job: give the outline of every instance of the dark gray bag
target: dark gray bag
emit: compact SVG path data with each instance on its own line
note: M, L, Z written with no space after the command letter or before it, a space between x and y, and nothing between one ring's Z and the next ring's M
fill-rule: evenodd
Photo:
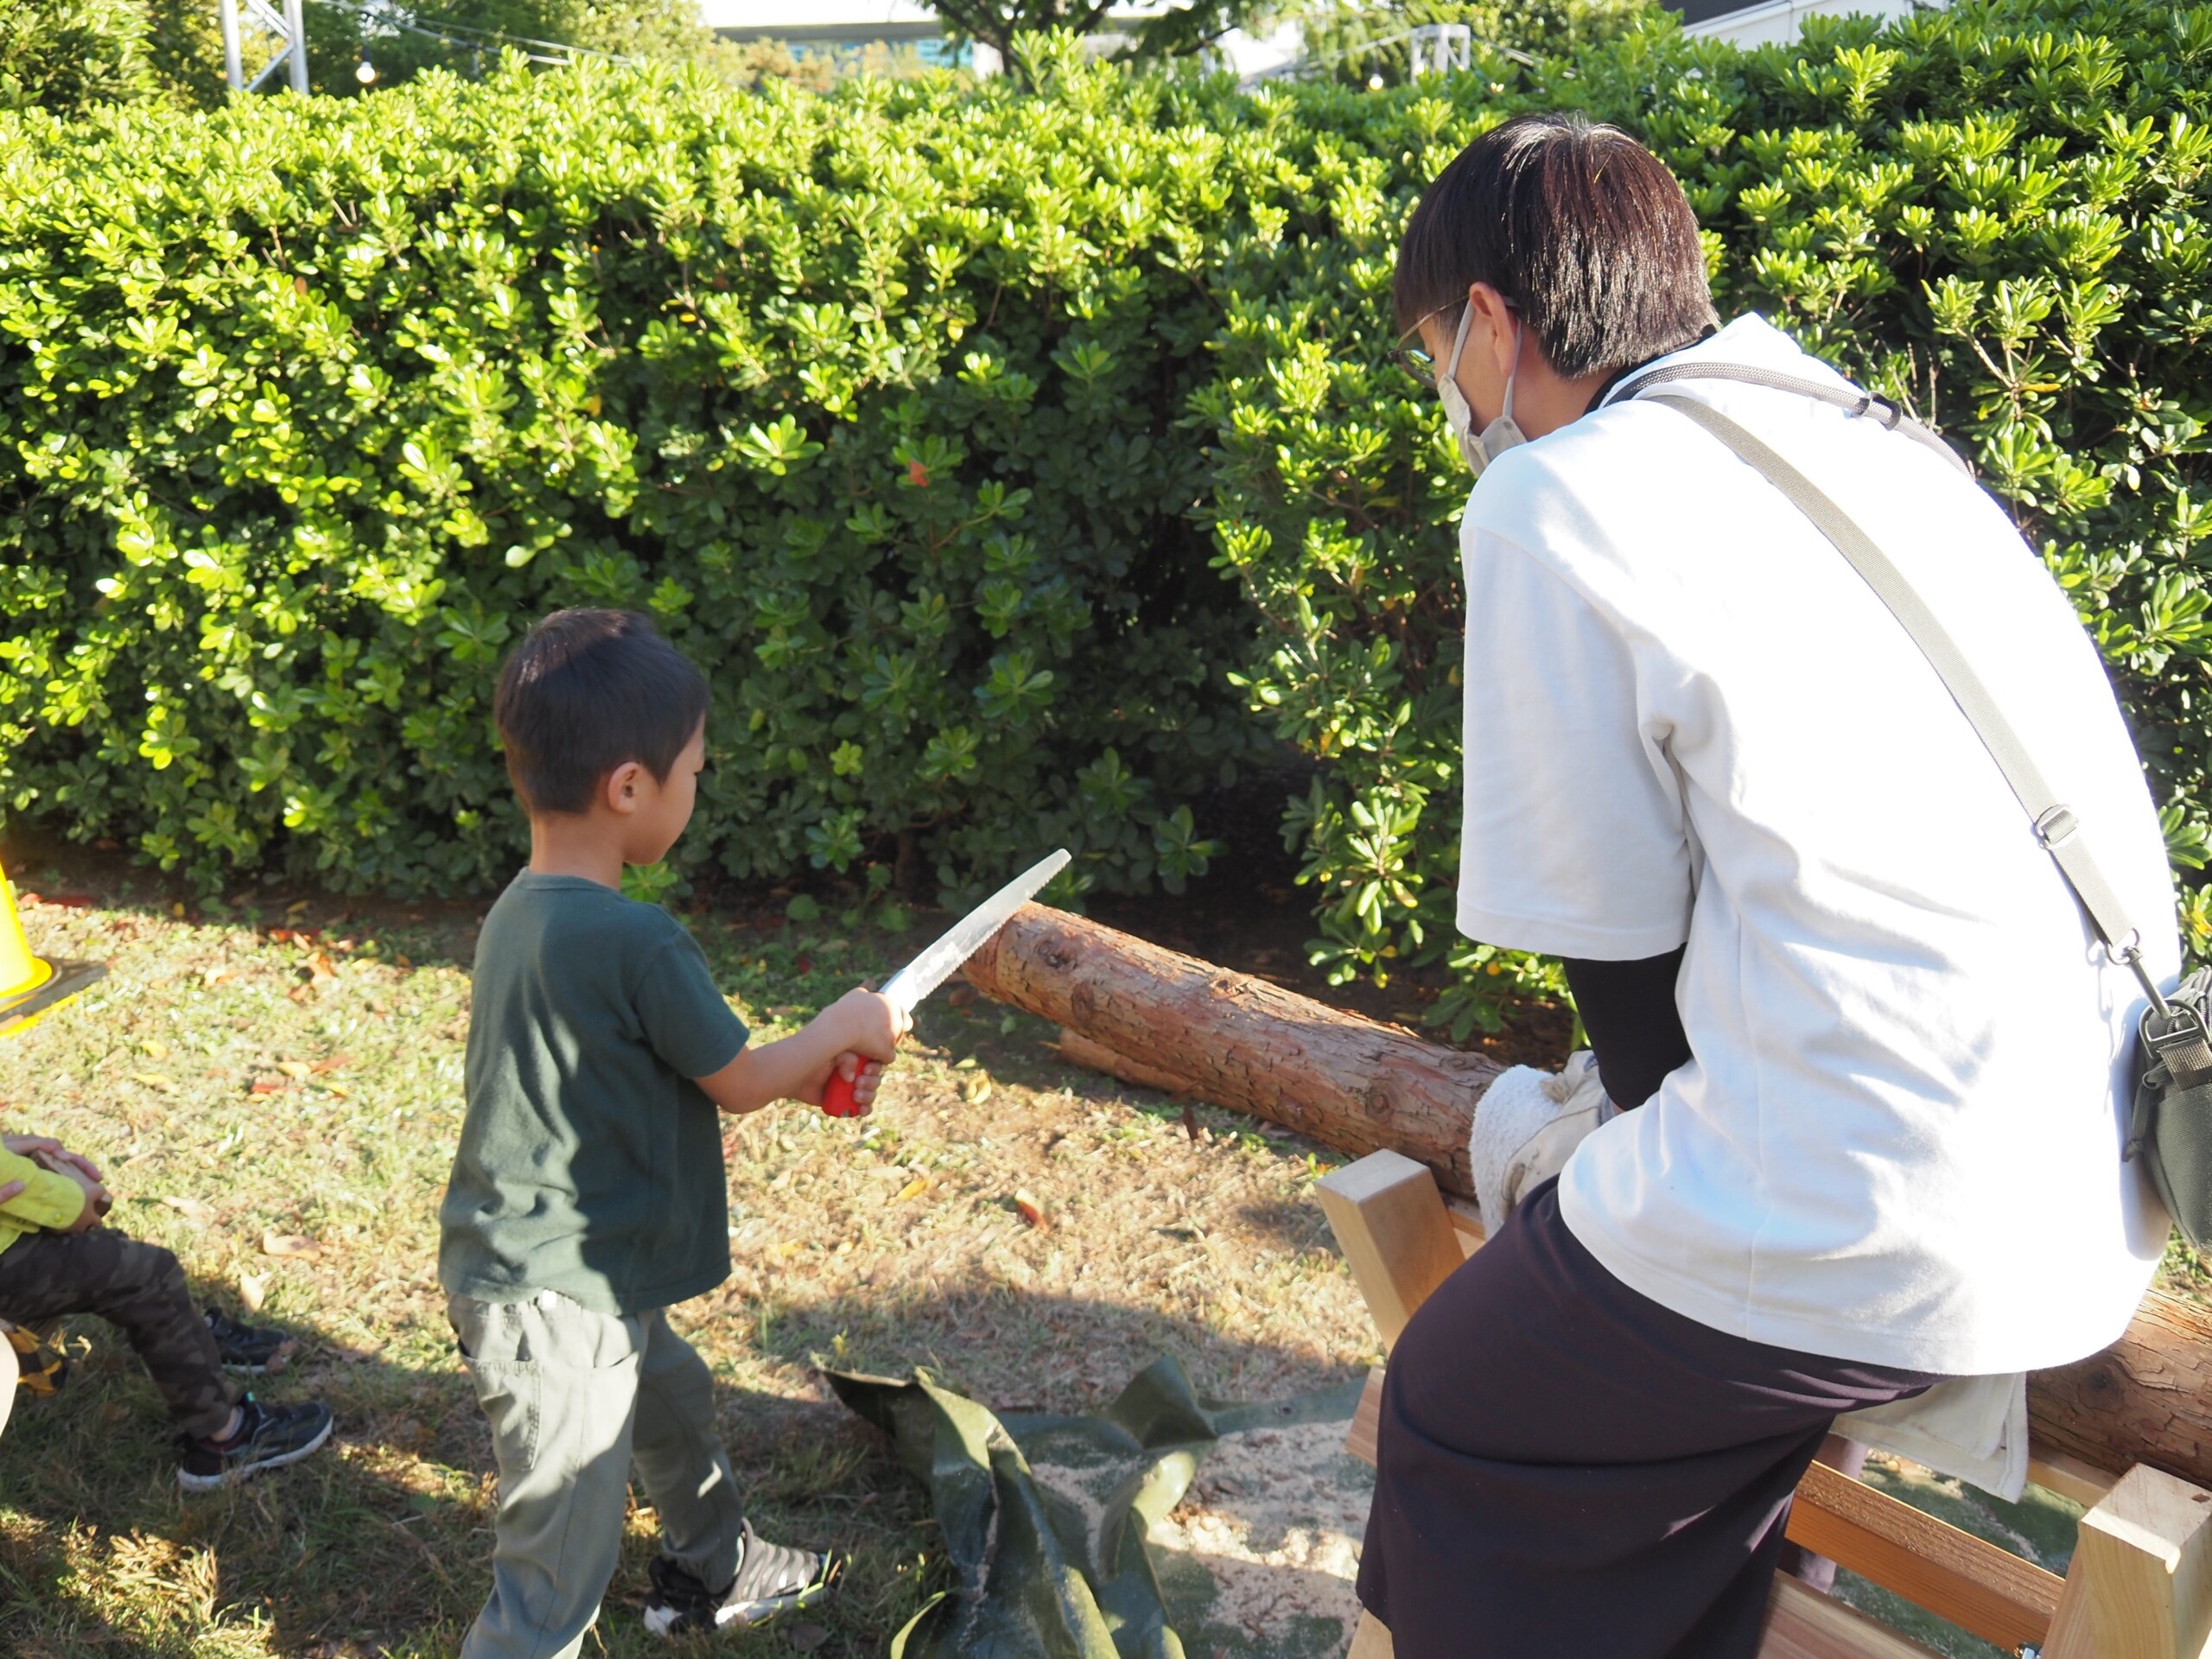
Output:
M1780 454L1730 417L1694 399L1656 393L1647 397L1685 414L1774 484L1848 561L1920 647L1994 759L2107 951L2133 971L2149 999L2134 1062L2137 1080L2124 1160L2142 1159L2171 1216L2194 1248L2212 1248L2212 969L2191 973L2171 999L2163 994L2142 963L2139 934L2097 864L2073 812L2057 798L2025 747L1949 634L1883 550L1834 501ZM1866 416L1934 448L1963 471L1963 464L1942 440L1870 394L1747 367L1683 364L1653 371L1618 390L1613 400L1643 396L1646 386L1697 378L1735 380L1803 395Z

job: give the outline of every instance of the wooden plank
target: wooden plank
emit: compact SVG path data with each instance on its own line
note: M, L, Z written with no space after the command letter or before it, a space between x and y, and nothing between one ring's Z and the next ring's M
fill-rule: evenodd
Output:
M2066 1453L2045 1451L2031 1440L2028 1474L2031 1482L2089 1509L2100 1503L2116 1484L2119 1476Z
M1345 1659L1394 1659L1394 1644L1389 1630L1371 1613L1363 1609Z
M2105 1499L2083 1516L2061 1622L2063 1637L2050 1643L2049 1659L2202 1659L2212 1651L2212 1493L2148 1467L2137 1466L2122 1477Z
M1365 1300L1387 1351L1395 1343L1415 1310L1465 1258L1428 1168L1395 1152L1381 1151L1335 1171L1315 1184L1320 1203Z
M1103 925L1033 905L1024 907L967 965L967 976L982 992L1189 1084L1201 1099L1286 1125L1355 1155L1389 1147L1429 1165L1447 1192L1472 1196L1466 1141L1473 1108L1499 1066L1484 1057L1444 1048L1409 1032L1350 1016L1280 988L1136 939ZM2152 1290L2120 1340L2100 1355L2031 1376L2028 1409L2038 1456L2062 1453L2107 1471L2146 1462L2186 1479L2212 1486L2212 1311Z
M1777 1574L1758 1659L1939 1659L1931 1650L1881 1625L1787 1574Z
M1808 1550L1826 1557L2006 1650L2044 1643L2058 1605L2063 1581L2045 1569L1816 1462L1800 1483L1789 1523L1788 1538Z
M1471 1256L1485 1241L1486 1236L1478 1210L1472 1201L1446 1192L1443 1198L1448 1218L1464 1256Z
M1894 1632L1786 1575L1777 1575L1757 1659L1940 1659L1931 1650ZM1390 1631L1363 1608L1345 1659L1395 1659Z
M1372 1467L1378 1464L1377 1435L1384 1368L1371 1367L1347 1434L1344 1451Z

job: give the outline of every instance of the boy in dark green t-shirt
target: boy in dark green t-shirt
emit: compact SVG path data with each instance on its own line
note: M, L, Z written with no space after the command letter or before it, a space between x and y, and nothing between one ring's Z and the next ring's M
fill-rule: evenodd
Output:
M906 1026L904 1014L877 994L856 988L794 1036L756 1047L714 984L700 948L666 911L620 896L622 868L659 861L688 823L703 760L707 684L640 614L571 609L542 620L503 668L494 709L510 772L531 823L531 861L491 909L478 942L466 1069L467 1111L441 1219L440 1277L462 1355L492 1429L500 1483L492 1593L461 1649L465 1659L570 1659L593 1624L618 1559L632 1462L657 1513L664 1541L645 1618L655 1633L740 1627L818 1598L836 1569L834 1556L766 1543L751 1531L717 1434L709 1371L664 1319L664 1308L719 1284L729 1271L719 1111L742 1114L785 1097L817 1104L833 1069L852 1080L863 1109Z

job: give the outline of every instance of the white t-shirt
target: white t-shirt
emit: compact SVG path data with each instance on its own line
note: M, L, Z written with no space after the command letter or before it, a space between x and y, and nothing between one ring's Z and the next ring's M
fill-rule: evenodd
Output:
M1467 595L1461 931L1497 945L1601 960L1637 960L1688 945L1675 995L1693 1056L1650 1100L1586 1140L1561 1177L1562 1215L1579 1241L1631 1288L1699 1322L1758 1342L1872 1363L1949 1374L2005 1373L2077 1359L2121 1332L2162 1254L2168 1223L2138 1168L2121 1165L2127 1060L2142 995L2126 970L2108 962L1996 765L1909 635L1837 550L1764 478L1677 410L1637 401L1608 406L1497 460L1471 496L1461 531ZM2164 983L2178 972L2172 893L2155 810L2101 663L2062 593L1993 499L1919 442L1805 397L1724 381L1683 381L1666 389L1718 407L1780 451L1861 523L1947 624L2088 834ZM1672 359L1728 361L1843 383L1761 319L1750 315Z

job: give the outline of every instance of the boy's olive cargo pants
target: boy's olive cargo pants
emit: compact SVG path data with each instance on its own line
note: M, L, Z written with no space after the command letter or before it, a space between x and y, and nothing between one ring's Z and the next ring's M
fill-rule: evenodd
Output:
M499 1483L492 1593L464 1642L462 1659L568 1659L578 1652L619 1560L632 1463L659 1519L664 1552L713 1589L732 1582L737 1564L744 1513L726 1452L715 1432L712 1379L703 1360L669 1327L660 1309L620 1317L596 1313L547 1291L529 1301L499 1305L450 1296L447 1311L493 1434Z

